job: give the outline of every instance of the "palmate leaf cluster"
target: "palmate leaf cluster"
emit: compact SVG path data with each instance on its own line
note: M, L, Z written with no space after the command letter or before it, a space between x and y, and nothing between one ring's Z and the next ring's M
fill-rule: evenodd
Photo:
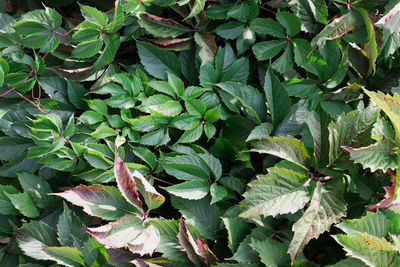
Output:
M400 173L396 172L399 165L400 115L399 68L400 29L397 22L400 15L399 1L344 1L340 0L238 1L173 0L161 1L88 1L59 3L49 0L40 6L33 3L25 10L12 2L0 9L0 266L211 266L400 266Z

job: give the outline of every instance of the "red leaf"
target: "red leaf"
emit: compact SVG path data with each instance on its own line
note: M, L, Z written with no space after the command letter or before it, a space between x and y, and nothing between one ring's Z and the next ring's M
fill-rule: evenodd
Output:
M219 261L215 254L210 250L208 246L203 239L201 239L197 234L197 245L200 255L203 259L205 259L207 265L210 266L214 265Z
M179 223L179 231L177 237L181 246L183 247L186 252L188 256L189 260L197 266L203 266L203 260L198 249L197 245L194 240L192 236L188 230L183 219L181 219Z
M137 204L140 208L142 205L142 203L136 190L136 184L134 179L129 169L126 165L121 159L116 149L115 150L115 161L114 172L116 179L118 187L122 194L127 200L129 202L133 205Z

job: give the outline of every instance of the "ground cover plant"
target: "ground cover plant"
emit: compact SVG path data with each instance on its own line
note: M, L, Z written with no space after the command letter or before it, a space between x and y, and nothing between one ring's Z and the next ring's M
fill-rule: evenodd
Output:
M400 174L396 171L399 165L400 113L399 25L400 5L397 1L292 0L264 1L149 0L133 1L5 1L0 7L0 168L0 266L265 266L400 266Z

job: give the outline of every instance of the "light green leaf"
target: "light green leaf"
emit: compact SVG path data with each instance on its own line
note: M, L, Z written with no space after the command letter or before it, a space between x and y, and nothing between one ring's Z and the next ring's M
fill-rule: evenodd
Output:
M204 198L208 193L210 189L208 182L204 180L196 179L197 180L187 181L182 183L167 187L163 187L163 189L167 191L169 193L174 195L185 199L196 200Z
M92 22L99 25L103 28L105 28L107 24L108 20L107 15L95 8L89 6L83 5L80 4L81 13L84 18L88 21Z
M213 183L210 188L211 200L211 204L212 204L224 199L227 195L228 193L225 187L224 186L220 186L215 183Z
M123 9L121 4L121 0L116 0L115 3L115 9L114 13L113 20L108 26L107 24L107 30L108 28L110 33L114 33L118 31L123 25L124 21L124 14Z
M106 122L103 122L97 127L95 131L89 135L97 139L102 139L108 137L117 135L117 133L114 129L110 128Z
M197 141L201 136L203 132L203 124L200 124L194 128L190 130L185 131L181 136L177 142L178 143L191 143Z
M377 92L372 92L365 89L364 90L364 91L385 113L391 121L394 127L395 131L396 140L398 141L400 137L400 95L396 94L392 96L388 94L385 94L381 92L375 93Z
M98 69L107 65L113 60L116 54L117 50L119 46L119 38L115 39L114 40L111 36L107 36L105 40L105 47L99 58L94 62L93 67L93 69Z
M11 202L15 207L18 210L25 216L30 218L34 218L40 215L40 211L39 210L33 201L31 196L28 192L24 192L22 193L14 194L10 194L6 193Z
M355 236L339 235L334 236L335 240L341 245L342 245L348 256L359 259L369 266L371 267L380 266L398 266L400 263L400 256L399 252L395 251L390 243L384 238L379 239L379 238L369 235L365 233L359 233Z
M89 124L90 125L100 122L104 121L105 119L102 114L100 114L94 111L88 110L90 111L86 111L78 118L85 123Z
M267 266L290 266L290 257L287 251L288 245L270 238L266 238L265 240L261 241L255 241L251 242L250 246L256 250L261 258L261 262Z
M103 41L100 39L96 39L98 40L92 40L83 42L78 44L77 47L73 50L71 55L72 57L84 59L85 58L89 58L93 56L98 53L103 45Z
M373 213L368 211L367 214L359 219L344 220L339 224L335 226L340 229L348 235L357 235L358 233L363 234L363 233L377 237L377 238L386 237L388 234L389 229L392 223L383 213L379 212Z
M162 166L168 174L182 180L196 180L200 179L203 180L208 181L209 175L206 167L200 158L194 155L185 155L183 156L168 157L164 159L161 164Z
M311 159L303 143L299 140L293 137L288 136L286 137L281 136L279 137L265 138L258 142L254 144L252 151L261 153L265 153L270 154L295 163L304 168L308 164Z
M245 199L241 203L241 212L240 217L253 218L261 215L274 217L280 214L294 213L303 208L310 198L310 192L307 184L305 184L307 177L297 172L288 169L272 167L267 175L260 175L257 180L254 181L249 184L250 188L244 195Z
M66 266L79 267L84 265L84 260L82 252L73 247L48 247L44 248L45 253L46 253L52 257L58 263Z
M391 151L397 146L391 139L387 139L381 138L375 143L366 147L354 148L346 146L341 146L350 153L351 159L356 163L360 163L364 169L370 168L372 173L379 169L385 172L390 168L395 170L398 166L398 154Z
M269 138L271 133L273 129L273 126L269 123L262 123L254 128L246 140L246 142L257 139Z
M325 189L323 185L319 182L318 182L313 194L311 201L307 209L299 220L294 224L292 229L294 233L294 235L289 247L288 252L291 256L292 262L294 260L304 247L311 239L319 237L323 232L328 231L333 223L337 223L340 219L346 215L346 204L339 194L333 191Z
M206 0L195 0L193 6L192 6L189 14L185 19L185 20L193 17L199 14L204 8Z

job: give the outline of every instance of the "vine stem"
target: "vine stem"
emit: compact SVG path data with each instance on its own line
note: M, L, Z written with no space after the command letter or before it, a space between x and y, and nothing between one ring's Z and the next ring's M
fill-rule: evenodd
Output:
M276 14L276 12L268 8L261 6L257 6L261 9L267 11L273 14Z

